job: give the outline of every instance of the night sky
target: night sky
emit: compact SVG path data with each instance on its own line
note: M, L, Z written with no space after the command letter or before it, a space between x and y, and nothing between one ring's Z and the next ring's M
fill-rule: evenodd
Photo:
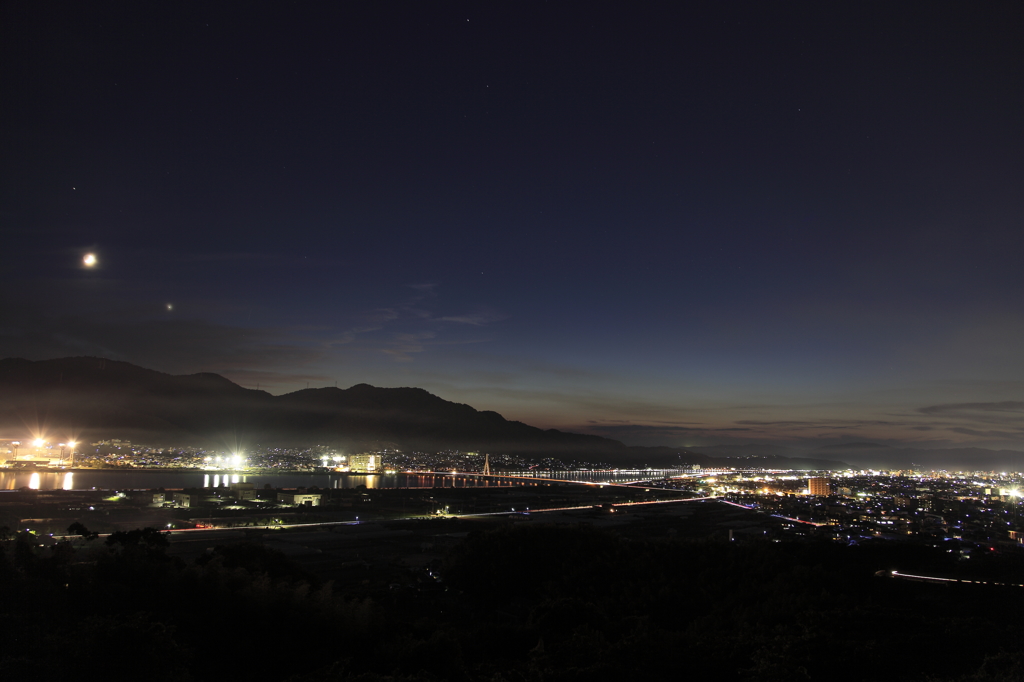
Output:
M631 444L698 445L771 441L812 445L849 441L1024 448L1024 5L1018 2L610 3L283 2L149 3L7 1L0 8L0 215L3 237L0 357L103 356L173 373L218 372L245 386L283 393L307 386L411 386L532 424L611 436Z

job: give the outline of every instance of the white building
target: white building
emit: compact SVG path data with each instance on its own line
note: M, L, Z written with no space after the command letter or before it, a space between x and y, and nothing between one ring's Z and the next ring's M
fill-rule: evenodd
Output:
M278 502L289 505L303 506L320 506L321 495L318 493L292 492L279 492L277 497Z

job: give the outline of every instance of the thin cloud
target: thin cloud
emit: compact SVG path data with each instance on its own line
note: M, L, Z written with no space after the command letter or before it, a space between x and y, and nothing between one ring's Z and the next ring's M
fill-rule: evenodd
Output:
M686 444L705 439L729 439L748 434L753 430L743 427L732 427L710 428L679 426L661 426L645 424L597 424L589 423L571 430L593 434L635 445L682 447Z
M411 362L416 354L425 352L428 346L480 343L490 339L440 338L445 322L479 327L504 318L501 314L486 309L469 314L438 317L430 310L421 305L425 300L437 297L437 285L433 283L417 283L407 285L417 293L407 300L392 306L378 309L366 315L362 323L339 332L323 344L327 347L346 345L358 345L361 349L379 351L400 362Z
M1020 429L1013 431L1006 431L990 430L984 431L963 427L955 427L948 429L949 431L966 435L985 438L993 438L1011 440L1020 439L1024 434L1024 429Z
M441 321L448 322L452 322L476 326L483 326L503 319L507 316L492 312L479 312L470 314L447 316L436 318Z
M811 429L853 429L867 427L891 427L910 426L908 422L897 422L885 420L845 420L821 419L819 420L784 420L774 421L740 420L733 423L742 425L766 427L786 427L800 429L806 428Z
M425 350L425 341L434 338L435 334L432 332L421 332L417 333L404 333L395 335L389 346L381 349L382 352L390 356L395 360L399 362L409 362L413 360L413 354L420 353Z
M986 402L941 404L924 407L917 409L921 413L931 415L962 415L966 413L980 412L1019 413L1024 414L1024 401L1001 401L999 402Z
M783 420L777 421L740 420L739 420L733 423L742 425L761 426L808 426L819 427L821 422L809 421L787 421Z
M438 284L434 283L418 283L407 285L412 289L421 293L425 295L431 295L435 294L435 290Z
M609 433L654 433L699 432L723 430L724 429L714 429L694 427L670 426L660 426L636 424L605 424L603 425L595 425L588 428L592 431L601 431ZM744 429L730 429L729 430L746 430Z

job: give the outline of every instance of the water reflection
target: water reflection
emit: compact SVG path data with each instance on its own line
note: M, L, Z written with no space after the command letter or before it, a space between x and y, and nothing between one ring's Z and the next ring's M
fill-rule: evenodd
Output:
M240 474L213 474L212 488L225 487L230 487L231 484L248 482L248 476ZM202 488L211 488L211 474L203 474L203 479Z
M234 482L251 482L261 489L265 484L275 488L318 488L352 489L364 486L366 490L394 488L442 488L515 487L545 485L559 480L591 484L635 480L641 475L652 476L654 472L554 472L531 476L529 472L516 472L516 476L530 476L526 478L484 477L478 475L417 473L375 474L307 473L211 473L198 470L168 471L92 471L86 470L37 472L8 470L0 472L0 490L14 490L27 487L37 490L84 490L93 489L114 490L164 488L169 489L228 487Z

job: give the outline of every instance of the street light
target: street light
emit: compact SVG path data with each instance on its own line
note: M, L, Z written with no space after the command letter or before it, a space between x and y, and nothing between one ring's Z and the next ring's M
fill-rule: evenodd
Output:
M70 461L69 466L74 466L74 458L75 448L78 443L75 441L70 441L66 444L70 447Z

